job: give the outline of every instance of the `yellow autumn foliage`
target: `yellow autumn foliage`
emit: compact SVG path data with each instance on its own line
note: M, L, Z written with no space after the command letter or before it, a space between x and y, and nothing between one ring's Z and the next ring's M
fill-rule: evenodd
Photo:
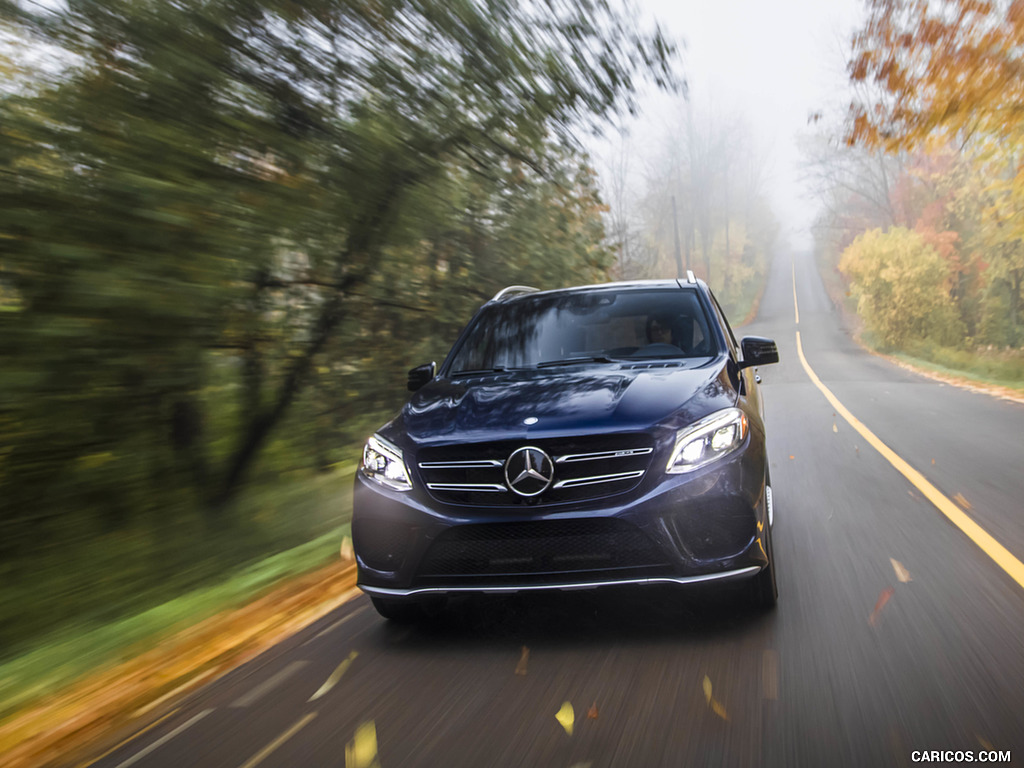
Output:
M867 328L887 348L901 348L911 341L929 340L945 346L959 346L965 333L949 293L951 275L948 263L918 232L900 227L893 227L886 231L875 229L859 235L842 254L839 269L851 282L852 291L858 302L858 312L864 320Z

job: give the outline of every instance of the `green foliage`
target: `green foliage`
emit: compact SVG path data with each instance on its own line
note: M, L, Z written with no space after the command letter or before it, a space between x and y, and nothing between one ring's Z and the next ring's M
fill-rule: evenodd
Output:
M853 291L858 301L858 309L869 329L886 348L898 348L913 340L931 339L940 344L954 346L965 335L949 293L949 265L920 233L900 227L894 227L885 232L875 229L858 236L844 252L839 265L840 271L851 280Z
M929 341L917 341L909 344L905 353L896 356L917 365L932 369L944 374L963 375L989 383L1024 390L1024 352L1018 349L997 349L991 345L970 349L963 349L941 346Z
M433 0L196 2L80 0L56 8L0 1L8 26L53 59L33 73L33 85L0 92L0 321L0 579L25 587L37 582L64 593L65 614L92 610L74 596L90 588L121 606L133 583L160 581L196 541L224 542L223 531L259 529L252 509L233 503L246 483L272 488L283 473L308 476L348 458L381 417L401 404L406 368L442 354L476 305L505 283L527 282L549 287L604 278L612 259L603 242L602 207L575 135L634 105L634 89L642 77L671 87L673 51L657 31L647 34L602 0L532 4ZM45 612L19 625L3 605L0 650L46 628ZM77 565L80 578L57 583L36 577L58 552ZM105 541L105 562L92 548Z

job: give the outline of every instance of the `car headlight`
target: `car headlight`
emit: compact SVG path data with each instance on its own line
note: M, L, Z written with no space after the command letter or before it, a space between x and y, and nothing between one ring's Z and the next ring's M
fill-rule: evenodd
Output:
M411 490L412 486L404 461L401 449L377 435L370 437L364 449L361 469L365 477L394 490L403 491Z
M683 429L678 431L674 448L666 467L667 473L684 473L696 470L725 456L735 450L743 444L748 430L747 416L739 408L729 408L714 413Z

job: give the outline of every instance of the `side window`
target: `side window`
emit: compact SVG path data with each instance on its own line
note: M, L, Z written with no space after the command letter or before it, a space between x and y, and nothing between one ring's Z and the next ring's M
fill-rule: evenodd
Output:
M713 294L709 289L708 293L712 300L715 311L722 326L726 332L726 339L734 358L738 361L742 360L741 355L740 347L736 340L732 330L721 308Z

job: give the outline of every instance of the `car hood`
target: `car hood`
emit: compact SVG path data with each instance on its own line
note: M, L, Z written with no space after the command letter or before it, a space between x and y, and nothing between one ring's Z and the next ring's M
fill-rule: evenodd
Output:
M521 371L466 378L437 379L414 394L388 432L402 432L415 444L422 445L573 434L593 434L641 430L665 421L667 426L684 425L736 402L736 388L731 384L724 360L717 359L695 367L693 362L657 366L605 366L538 371Z

